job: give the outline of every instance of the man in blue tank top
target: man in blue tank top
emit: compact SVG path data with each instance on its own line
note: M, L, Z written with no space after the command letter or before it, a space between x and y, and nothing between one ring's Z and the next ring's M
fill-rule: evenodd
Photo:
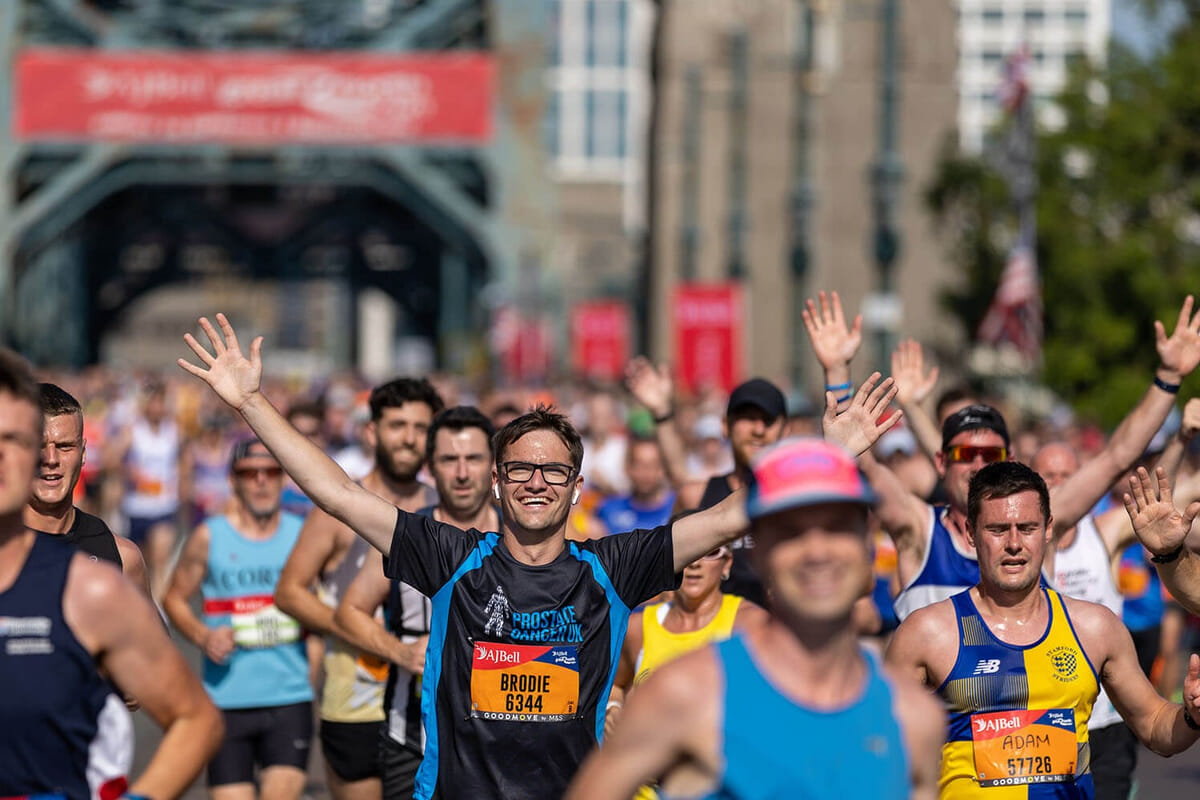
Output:
M111 564L93 560L60 538L38 534L24 525L22 517L38 468L43 433L38 388L24 363L10 351L0 349L0 687L0 797L36 796L77 800L138 795L156 798L178 797L186 789L221 740L221 718L169 638L148 599ZM165 737L141 777L129 784L128 772L132 756L132 723L110 680L122 686L165 730Z
M934 798L939 750L946 718L932 698L908 678L893 676L857 644L851 611L872 580L866 516L875 496L848 451L818 439L786 439L756 458L746 507L755 541L755 565L771 590L771 618L760 627L688 655L657 670L631 698L611 736L581 769L568 796L574 800L629 797L639 785L660 776L665 795L734 798L804 797L813 800L853 798Z
M175 627L204 652L203 684L225 717L226 737L206 772L211 796L226 800L254 800L256 776L261 796L279 800L297 799L304 789L313 722L307 655L299 623L276 608L273 597L278 576L298 536L303 520L280 509L284 470L260 441L251 438L236 444L229 464L235 502L229 513L208 518L195 529L185 546L164 599L164 608ZM192 611L190 600L198 590L203 594L202 620Z

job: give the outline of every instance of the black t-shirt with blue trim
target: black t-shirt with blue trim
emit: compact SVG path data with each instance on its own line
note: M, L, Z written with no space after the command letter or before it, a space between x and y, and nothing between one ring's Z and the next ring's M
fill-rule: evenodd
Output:
M465 531L426 517L400 512L385 570L388 577L408 583L432 598L432 617L422 690L422 714L426 727L426 751L417 777L416 798L498 797L561 798L579 765L602 736L605 710L631 609L676 585L670 526L634 531L580 543L568 541L562 554L550 564L530 567L515 560L496 533Z

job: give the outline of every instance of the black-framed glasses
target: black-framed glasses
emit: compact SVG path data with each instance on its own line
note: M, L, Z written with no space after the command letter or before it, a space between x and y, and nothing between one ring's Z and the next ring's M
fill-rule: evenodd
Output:
M575 470L571 465L553 462L541 464L526 462L510 461L499 464L500 472L506 481L521 483L528 482L539 469L546 484L559 486L567 484L575 474Z

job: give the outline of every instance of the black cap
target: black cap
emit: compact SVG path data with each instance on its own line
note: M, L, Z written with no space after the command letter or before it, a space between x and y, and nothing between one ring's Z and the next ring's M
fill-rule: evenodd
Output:
M771 422L785 415L787 410L786 400L782 392L773 383L761 378L754 378L741 384L734 389L730 396L727 407L727 417L731 416L738 410L748 406L757 408L763 411Z
M229 465L230 470L233 470L237 462L252 455L257 455L275 458L275 457L258 438L251 437L247 437L237 441L232 449ZM256 446L263 448L266 452L253 454L249 451Z
M990 430L999 434L1003 438L1006 448L1010 442L1007 426L1001 414L993 407L981 404L975 404L965 407L947 417L943 424L942 433L942 449L948 447L951 440L961 432L976 430Z

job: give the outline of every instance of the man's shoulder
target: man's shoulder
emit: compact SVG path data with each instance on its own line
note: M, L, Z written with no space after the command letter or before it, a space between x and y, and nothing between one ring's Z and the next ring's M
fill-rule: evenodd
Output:
M95 536L114 536L108 525L102 518L75 507L75 519L72 526L72 531L80 538Z

